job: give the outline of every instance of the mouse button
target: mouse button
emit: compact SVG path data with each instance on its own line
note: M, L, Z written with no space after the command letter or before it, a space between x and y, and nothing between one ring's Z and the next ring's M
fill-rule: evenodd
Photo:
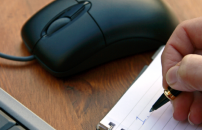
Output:
M34 50L33 49L38 40L41 38L42 34L44 28L47 28L47 25L49 25L53 19L57 17L58 13L59 14L66 9L71 6L76 4L78 3L74 0L56 0L58 1L54 1L46 6L40 10L29 19L23 26L21 31L21 35L23 40L26 45L26 46L30 48L30 50Z
M51 24L48 28L47 30L47 34L49 35L53 33L67 24L71 21L69 18L61 18L59 19L58 19Z

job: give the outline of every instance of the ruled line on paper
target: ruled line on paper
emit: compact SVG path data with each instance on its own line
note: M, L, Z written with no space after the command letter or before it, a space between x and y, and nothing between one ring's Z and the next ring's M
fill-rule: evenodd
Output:
M158 82L159 79L156 79L158 80L154 82L146 92L146 93L143 94L143 95L137 103L138 104L135 104L131 111L130 111L124 119L119 125L122 125L130 127L130 126L136 119L133 117L138 117L139 113L140 113L145 109L140 110L139 108L143 107L147 104L153 99L149 97L153 97L157 92L155 93L153 92L157 90L153 89L155 88L156 82ZM160 94L161 93L163 92L159 90ZM147 115L148 116L149 114L149 110ZM143 117L144 118L147 116ZM139 109L136 109L137 108Z
M130 123L129 128L135 129L139 129L137 128L141 127L141 123L136 120L132 119L135 118L132 116L136 116L142 119L146 119L147 120L149 118L150 114L149 110L151 109L151 104L152 106L155 101L156 101L156 97L157 99L161 93L162 94L163 89L161 88L157 89L157 90L155 89L157 84L157 82L161 81L163 79L159 78L152 86L150 90L151 91L148 91L137 106L133 110L130 114L130 115L125 121L125 122L129 122L130 120L134 122L132 122Z
M193 126L188 123L188 121L184 122L180 122L175 120L174 119L172 116L172 105L169 103L161 110L162 111L164 112L158 112L158 110L152 113L144 123L145 124L142 124L141 128L138 128L137 130L202 130L202 125L198 126ZM132 128L126 129L128 130L136 130L137 129Z
M168 105L168 106L165 110L160 116L153 126L152 125L151 130L155 130L160 129L162 130L168 122L167 122L172 116L173 115L169 112L170 113L165 112L170 109L171 109L171 105ZM154 113L157 114L159 113Z

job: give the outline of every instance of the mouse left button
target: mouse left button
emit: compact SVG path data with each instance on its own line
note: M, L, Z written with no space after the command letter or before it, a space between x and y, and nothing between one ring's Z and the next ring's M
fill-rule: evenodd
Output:
M49 26L47 30L47 34L49 35L53 33L67 24L71 21L69 18L65 17L66 18L61 18L56 20Z

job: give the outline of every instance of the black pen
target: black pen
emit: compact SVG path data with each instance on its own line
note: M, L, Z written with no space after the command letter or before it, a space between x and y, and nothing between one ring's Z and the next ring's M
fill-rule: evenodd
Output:
M168 102L168 101L176 99L174 98L177 97L181 92L182 91L175 90L170 87L169 86L167 90L164 90L164 92L154 104L150 110L150 112L151 112L158 109L159 108Z

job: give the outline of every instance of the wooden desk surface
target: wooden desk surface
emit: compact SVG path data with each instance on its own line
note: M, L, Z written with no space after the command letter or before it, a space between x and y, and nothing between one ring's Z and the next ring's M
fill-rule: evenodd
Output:
M97 124L107 113L113 106L132 83L145 64L146 65L150 64L153 52L150 52L132 56L114 61L97 67L72 77L64 79L59 79L52 76L43 69L36 61L28 62L19 62L11 61L0 58L0 87L2 88L52 126L59 130L94 130ZM1 14L0 19L0 52L17 56L25 56L30 55L23 43L20 35L20 31L22 26L28 18L45 5L51 2L51 0L1 0L0 9ZM172 9L179 19L181 21L201 16L202 14L202 0L164 0L168 6Z

